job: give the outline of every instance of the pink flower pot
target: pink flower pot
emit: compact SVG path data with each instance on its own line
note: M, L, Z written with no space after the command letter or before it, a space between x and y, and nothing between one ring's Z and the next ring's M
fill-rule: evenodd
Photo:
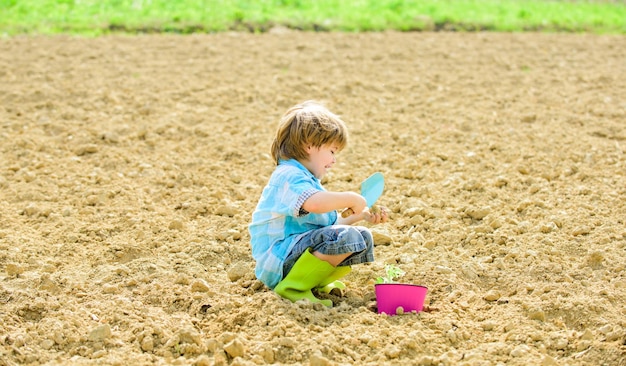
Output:
M378 311L379 314L396 315L398 307L402 307L404 313L415 311L418 312L422 311L425 298L427 294L427 287L412 284L390 283L384 284L376 284L375 289Z

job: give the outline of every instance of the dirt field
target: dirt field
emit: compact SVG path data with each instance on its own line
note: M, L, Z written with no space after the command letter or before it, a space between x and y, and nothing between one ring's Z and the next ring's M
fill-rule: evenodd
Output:
M186 364L209 365L299 364L308 365L626 365L626 36L452 33L312 34L278 30L264 35L122 36L87 39L64 37L0 39L0 365L35 364L110 365ZM325 180L328 190L358 190L359 182L377 170L383 172L388 182L381 203L394 210L390 223L374 227L377 262L355 267L346 279L349 289L346 298L331 297L336 305L331 309L284 301L254 279L247 226L261 190L273 168L268 151L278 118L289 106L307 99L321 100L348 123L352 139ZM376 314L372 283L387 263L396 263L407 272L404 281L428 286L427 312L390 317Z

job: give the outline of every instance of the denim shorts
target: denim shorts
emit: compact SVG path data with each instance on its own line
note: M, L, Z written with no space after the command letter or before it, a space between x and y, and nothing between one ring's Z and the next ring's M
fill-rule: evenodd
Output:
M308 248L312 248L313 252L317 251L327 255L338 255L348 253L353 253L338 265L341 266L348 266L361 263L374 262L374 257L373 250L374 246L372 234L367 227L346 225L333 225L326 227L313 230L306 233L298 240L285 260L283 267L283 279L289 272L295 263L299 258Z

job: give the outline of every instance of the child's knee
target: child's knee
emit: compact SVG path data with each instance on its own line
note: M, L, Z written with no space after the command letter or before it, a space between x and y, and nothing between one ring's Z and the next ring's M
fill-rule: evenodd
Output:
M364 246L364 250L369 252L373 250L374 244L373 236L371 232L365 227L358 226L350 227L352 243L359 243Z
M354 226L346 226L346 232L345 236L348 242L354 243L363 242L367 243L368 241L372 241L372 236L368 232L364 234L363 228ZM369 234L369 239L367 238Z
M350 228L354 231L354 233L355 237L359 240L364 242L369 246L373 245L373 236L371 232L368 228L360 226L354 226Z
M366 243L371 244L373 244L373 236L371 232L366 228L363 228L363 230L360 230L360 233Z

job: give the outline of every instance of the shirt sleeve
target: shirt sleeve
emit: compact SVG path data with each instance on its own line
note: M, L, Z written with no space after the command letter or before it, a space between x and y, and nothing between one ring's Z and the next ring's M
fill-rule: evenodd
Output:
M277 213L288 216L299 217L307 215L308 211L301 209L304 202L313 195L321 190L320 188L316 187L315 183L312 178L302 174L287 174L278 180L279 185L276 187L276 204L274 208Z
M307 190L301 194L296 207L298 207L298 212L297 217L301 217L306 215L310 213L309 212L305 210L302 206L306 200L319 191L314 189L311 189Z

